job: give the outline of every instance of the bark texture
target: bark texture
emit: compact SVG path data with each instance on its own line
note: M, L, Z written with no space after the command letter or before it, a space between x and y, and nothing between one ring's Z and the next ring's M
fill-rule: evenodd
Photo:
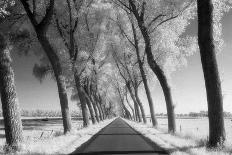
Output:
M200 51L202 65L204 74L206 90L207 95L208 107L209 129L209 147L215 147L224 143L225 139L224 119L223 116L223 103L222 96L220 79L219 75L215 52L215 47L213 41L213 7L212 0L197 0L198 12L198 40Z
M15 151L17 151L23 138L22 133L22 124L20 114L20 110L16 92L16 88L14 78L14 72L12 67L12 63L10 55L10 51L6 49L7 45L7 44L4 37L0 33L0 91L2 107L4 122L5 131L6 143Z

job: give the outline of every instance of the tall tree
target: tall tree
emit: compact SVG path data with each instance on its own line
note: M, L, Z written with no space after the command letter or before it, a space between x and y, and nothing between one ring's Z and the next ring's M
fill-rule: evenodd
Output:
M66 80L64 75L63 74L63 70L59 56L58 56L56 51L49 40L49 39L47 34L50 22L51 22L54 11L54 0L49 0L49 5L46 10L44 17L38 22L36 17L37 13L36 4L37 6L36 0L33 0L32 6L33 10L31 11L29 2L28 2L24 0L20 0L33 27L36 33L38 40L40 43L48 58L53 70L57 84L59 94L61 109L63 121L64 132L65 134L70 131L71 131L71 117L69 111L67 94L66 87Z
M150 1L140 0L142 1L134 0L116 0L113 2L120 6L127 12L133 14L132 18L136 20L136 25L139 29L144 41L145 51L148 63L151 69L155 74L162 88L165 99L168 118L168 128L169 132L175 132L176 129L174 107L171 89L166 72L169 69L165 66L168 59L171 60L175 59L180 56L181 58L181 52L175 52L180 49L175 45L180 41L176 40L183 32L183 29L188 25L186 21L187 18L178 18L188 7L192 3L185 2L181 3L170 1ZM192 15L186 10L186 15L188 18L192 18ZM182 27L174 26L176 23L182 24ZM176 67L176 65L172 62L172 66ZM169 23L175 21L175 22L171 24ZM171 34L174 37L170 37ZM177 55L173 53L178 53Z
M124 48L127 48L125 47L119 47L123 44L123 40L122 42L116 43L115 47L111 46L113 50L114 51L113 53L113 60L114 58L116 68L117 68L120 75L123 79L131 97L134 103L135 111L136 114L140 123L141 119L141 117L142 115L143 122L146 123L146 118L144 108L142 103L139 97L138 93L138 89L142 81L140 76L135 68L135 64L137 63L134 63L130 53L126 53ZM121 54L119 51L122 51ZM114 50L118 50L116 51L115 52Z
M6 141L7 145L8 145L14 150L18 150L23 139L22 130L22 124L20 116L20 110L17 96L15 83L14 78L14 72L12 66L12 62L10 54L10 47L7 47L7 40L8 39L4 38L3 34L0 34L0 92L4 122Z
M125 12L123 17L129 19L131 27L130 25L129 30L126 30L126 26L124 26L126 23L123 24L122 22L118 22L118 26L122 35L123 35L130 44L133 49L135 49L136 54L137 58L138 66L141 76L146 93L149 105L150 113L153 126L157 126L157 121L155 117L155 115L153 101L150 90L148 84L148 82L144 67L145 59L144 60L145 55L143 53L143 57L141 59L141 48L139 47L140 41L140 37L136 29L134 22L134 20L130 12L126 12L127 14L127 16L125 16ZM136 91L138 94L138 89ZM133 37L130 37L131 36Z
M152 52L152 46L151 39L148 32L148 29L145 24L144 20L146 2L144 1L141 6L141 13L138 12L138 9L136 5L135 6L135 1L131 0L129 0L130 9L133 13L136 19L141 32L142 33L145 44L145 51L147 55L147 59L148 63L152 70L156 75L158 79L163 90L163 92L165 97L167 110L168 120L168 128L169 132L175 132L176 128L175 119L174 107L173 102L171 91L171 89L167 80L167 78L164 72L161 67L160 67L156 61Z
M223 145L225 138L224 120L223 115L223 104L221 86L216 57L215 52L215 48L213 36L213 5L212 0L197 0L198 16L198 42L200 50L201 59L205 82L207 96L208 106L209 129L209 141L208 143L210 147L215 147L219 145Z

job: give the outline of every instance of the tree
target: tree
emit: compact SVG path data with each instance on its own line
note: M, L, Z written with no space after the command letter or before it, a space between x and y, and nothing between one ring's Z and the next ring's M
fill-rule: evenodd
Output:
M129 111L125 105L124 99L125 95L123 91L125 91L121 89L121 86L120 86L118 81L116 81L115 88L117 93L118 93L121 104L125 117L125 118L133 120L132 119L132 117Z
M104 20L104 11L100 9L96 6L91 5L96 3L92 1L84 0L86 1L76 1L66 0L67 5L63 7L67 9L60 8L62 9L57 9L56 18L56 25L59 34L62 39L65 46L65 50L69 56L69 61L71 62L72 70L74 74L74 78L78 92L80 101L81 102L82 112L86 112L86 104L87 104L92 119L95 123L94 110L96 114L96 108L98 108L100 113L100 117L104 117L104 111L102 111L101 105L99 101L99 96L95 96L95 103L91 102L91 100L94 101L90 95L87 88L84 90L86 78L87 80L91 74L91 67L93 59L94 52L98 49L100 41L99 40L101 36L103 22ZM87 58L83 60L79 58L82 53L88 55ZM87 122L87 113L83 114L84 117L85 115L84 122ZM93 106L90 105L93 104Z
M120 40L119 43L115 43L115 47L112 46L113 56L113 58L115 62L116 68L117 68L120 75L124 80L126 86L130 94L135 106L135 111L138 117L139 121L141 121L140 118L140 113L141 111L142 118L144 123L146 123L146 118L144 108L142 103L139 97L138 91L139 89L139 87L142 82L141 78L138 72L137 66L135 66L136 62L135 64L134 59L131 54L130 51L127 54L126 49L127 51L126 46L121 47L119 47L123 45L123 39L120 43ZM118 51L122 51L121 53Z
M22 124L20 116L20 110L17 96L15 83L14 78L14 72L11 65L12 62L10 54L10 48L12 47L8 47L7 43L6 38L4 38L3 34L0 34L0 91L4 121L5 133L6 138L6 142L10 147L11 148L16 151L20 148L20 143L21 143L23 139L22 130Z
M145 55L144 53L142 58L141 59L141 54L140 49L141 51L140 44L141 40L139 35L138 37L138 33L135 26L133 18L131 13L125 11L127 15L127 16L124 14L117 18L122 18L121 16L125 17L123 18L128 17L125 19L124 20L125 21L130 21L130 23L129 30L126 30L127 26L125 25L128 23L124 23L123 24L123 20L121 20L117 24L119 28L121 33L124 37L130 43L132 50L135 49L138 64L142 80L143 80L143 82L147 97L149 105L150 113L153 126L156 127L157 125L157 121L155 117L154 107L152 98L150 90L148 86L148 82L144 67L145 59L144 60ZM136 93L138 91L137 89ZM131 36L133 37L130 37Z
M160 84L164 94L168 116L168 126L169 132L175 132L176 127L175 124L175 117L173 100L170 86L167 75L165 71L169 70L166 66L168 61L174 62L173 59L177 60L178 55L182 57L179 51L183 51L178 48L177 44L180 40L178 42L178 39L183 32L183 31L188 24L187 20L193 18L190 10L185 11L192 4L188 2L170 1L155 1L121 0L117 0L113 3L115 3L123 8L127 12L132 13L134 18L142 36L144 41L146 57L147 57L147 61L151 69L155 74ZM185 17L177 18L184 13L185 13ZM180 27L174 25L178 23L183 25ZM173 62L172 67L176 67ZM165 36L165 38L161 38ZM173 35L173 37L170 36Z
M216 57L215 52L215 48L213 34L213 5L212 0L197 0L198 16L198 42L200 50L201 59L205 82L207 96L208 106L209 129L209 139L208 146L213 147L219 146L224 144L225 138L224 120L223 115L223 104L221 86Z
M28 2L24 0L20 0L33 27L36 33L38 40L40 43L52 67L57 84L59 94L61 109L63 121L64 132L65 134L70 131L71 131L71 117L69 111L67 94L66 89L66 82L65 77L63 74L63 69L60 60L59 56L58 56L56 51L49 40L47 34L50 22L51 22L54 11L54 0L49 0L49 5L46 10L45 15L39 23L37 20L36 15L38 14L37 11L38 11L36 7L37 4L35 0L33 0L32 6L33 10L31 12L30 6Z
M142 34L145 42L145 51L147 55L147 59L148 63L153 71L156 75L160 83L163 90L166 102L168 118L168 128L169 132L175 132L176 128L175 123L175 118L173 101L171 93L171 90L166 77L163 71L156 61L155 60L154 56L152 53L151 40L149 36L147 27L145 26L144 19L144 14L146 2L144 2L143 1L141 10L142 9L140 14L138 13L137 8L134 2L135 1L129 0L130 8L134 15L137 21Z

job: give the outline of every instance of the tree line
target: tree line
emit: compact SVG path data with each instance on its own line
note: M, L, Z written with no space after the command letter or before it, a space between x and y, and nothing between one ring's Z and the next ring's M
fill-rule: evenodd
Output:
M209 147L222 146L226 138L224 126L222 93L215 52L221 50L221 33L220 21L224 13L228 12L231 6L231 1L191 0L182 2L170 0L165 1L147 0L66 0L62 1L48 0L5 0L0 3L1 10L0 31L0 86L1 98L7 144L15 150L19 149L20 144L23 140L22 134L23 130L21 120L19 102L17 96L12 65L11 52L19 53L26 55L30 52L34 52L40 62L33 67L33 73L36 78L41 81L49 75L56 83L59 96L64 131L64 135L73 130L68 102L67 88L72 90L71 100L76 101L81 110L84 128L90 125L90 121L94 124L110 117L121 116L139 122L147 122L144 106L140 98L140 91L145 91L149 107L153 128L158 126L154 107L155 101L150 89L151 84L158 83L162 89L165 100L168 120L168 131L173 134L176 130L174 101L170 81L171 73L186 63L187 57L192 55L196 52L200 52L202 67L204 75L208 107L209 129ZM195 36L183 35L191 20L198 17L198 32Z

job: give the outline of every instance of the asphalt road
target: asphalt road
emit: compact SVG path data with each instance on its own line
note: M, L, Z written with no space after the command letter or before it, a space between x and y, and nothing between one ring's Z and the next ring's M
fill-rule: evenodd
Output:
M148 140L142 135L130 127L123 119L119 118L118 118L104 128L86 143L79 148L71 154L81 154L86 155L91 154L95 155L102 154L121 154L119 155L126 154L146 155L157 154L167 154L165 150L161 148L157 145L153 143L152 143Z

